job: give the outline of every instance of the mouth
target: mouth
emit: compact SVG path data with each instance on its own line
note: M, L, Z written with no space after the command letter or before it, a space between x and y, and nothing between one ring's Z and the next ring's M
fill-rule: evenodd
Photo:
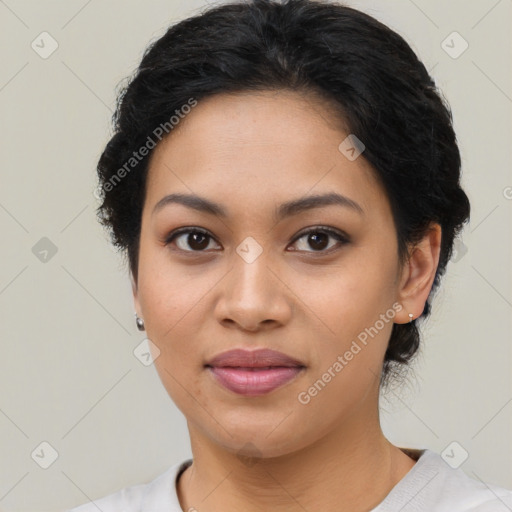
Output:
M295 367L305 366L302 362L292 357L280 352L274 350L261 348L255 350L237 349L233 349L219 354L207 362L205 366L218 367L253 368Z
M244 367L238 366L215 366L205 365L206 368L224 368L237 370L250 371L256 371L271 370L283 368L303 368L303 366L251 366Z
M276 351L268 349L259 349L250 351L243 349L234 349L220 354L213 358L204 366L217 382L230 391L240 395L251 396L260 396L268 393L288 383L304 371L306 367L301 361Z

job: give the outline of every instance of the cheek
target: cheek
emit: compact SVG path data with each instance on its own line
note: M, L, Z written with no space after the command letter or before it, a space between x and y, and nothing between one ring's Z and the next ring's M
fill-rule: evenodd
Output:
M367 398L374 398L372 394L378 387L383 362L388 342L393 326L394 315L392 291L377 273L377 279L363 269L355 272L356 265L346 277L340 271L338 280L333 279L315 304L311 304L311 309L318 311L323 323L329 326L329 331L322 326L321 333L328 332L328 336L317 337L312 345L315 363L297 396L297 401L303 409L299 414L308 416L310 422L327 431L342 417L363 404ZM318 422L315 418L322 418Z
M333 267L328 279L311 278L302 291L307 303L308 310L314 312L307 321L318 325L317 338L312 347L317 363L312 373L311 384L320 379L317 389L313 389L312 393L322 390L315 399L316 407L328 406L329 400L334 400L342 409L352 403L352 399L345 394L348 389L352 397L361 397L380 374L385 353L393 325L395 312L393 308L394 296L393 278L394 262L392 254L370 250L354 252L354 257L347 258L342 264Z
M200 271L199 266L173 263L168 248L162 247L149 241L142 244L141 248L139 270L139 297L147 325L150 326L155 342L163 344L170 338L174 338L181 328L181 324L186 323L195 324L189 321L201 311L204 298L215 283L215 277L202 266Z
M146 327L146 336L160 349L160 354L154 363L160 373L167 372L178 375L183 365L190 366L193 362L198 365L197 356L194 360L194 341L198 339L196 331L199 325L196 317L202 312L201 299L209 289L206 282L199 280L192 286L189 276L175 265L170 265L164 249L160 248L151 252L147 249L141 251L139 270L138 292Z
M380 315L390 308L394 300L394 269L392 257L381 252L370 250L354 250L341 260L339 264L329 266L327 274L325 270L308 273L306 277L295 277L295 290L305 305L304 312L312 312L310 322L316 320L320 328L330 340L347 339L356 336L360 331L374 323Z

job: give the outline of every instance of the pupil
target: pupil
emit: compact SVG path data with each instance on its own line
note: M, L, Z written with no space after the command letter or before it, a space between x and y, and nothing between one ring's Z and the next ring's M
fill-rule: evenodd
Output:
M317 249L324 249L327 245L326 240L327 242L328 235L326 234L321 234L323 233L318 234L314 233L316 234L310 234L309 237L310 244L312 240L314 244L311 244L312 248ZM320 242L318 247L318 240L320 237ZM322 242L322 237L324 238L323 243ZM316 248L315 246L316 243Z
M189 234L189 238L188 242L190 247L196 250L204 249L208 246L207 239L207 235L206 235L202 233L196 233L198 232ZM200 241L201 237L202 239L202 243L197 241L198 237Z

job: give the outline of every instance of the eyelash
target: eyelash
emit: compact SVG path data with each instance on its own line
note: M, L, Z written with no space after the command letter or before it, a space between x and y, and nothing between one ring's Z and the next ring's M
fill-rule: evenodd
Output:
M342 246L350 242L350 240L348 236L342 232L339 232L327 227L319 226L315 226L306 229L300 233L292 240L292 244L295 243L302 238L312 233L321 233L326 234L338 241ZM186 228L181 228L171 232L164 242L166 246L170 244L180 235L184 234L197 233L202 234L214 240L216 239L207 231L201 228L192 228L188 227ZM332 247L328 249L316 251L305 251L307 253L323 255L329 254L337 248ZM178 248L177 250L186 253L192 253L199 254L204 253L207 251L183 250ZM303 251L296 251L299 252L305 252Z

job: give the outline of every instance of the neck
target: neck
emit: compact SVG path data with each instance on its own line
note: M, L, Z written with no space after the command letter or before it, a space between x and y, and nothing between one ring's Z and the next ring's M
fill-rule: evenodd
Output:
M223 512L231 510L243 510L247 512L270 510L277 512L303 512L307 510L322 510L326 512L345 512L357 510L370 510L377 506L414 465L414 461L384 437L377 418L377 422L354 418L351 423L333 430L313 444L289 454L268 458L254 458L242 457L201 435L200 431L189 425L194 463L181 475L177 487L179 500L183 510L206 510L210 512Z

